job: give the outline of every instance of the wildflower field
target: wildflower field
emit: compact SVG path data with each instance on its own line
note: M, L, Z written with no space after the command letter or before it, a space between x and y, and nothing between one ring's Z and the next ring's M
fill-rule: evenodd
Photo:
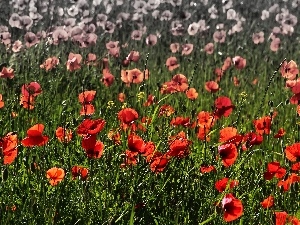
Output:
M69 0L63 1L47 0L1 0L0 5L0 140L1 163L0 190L0 224L136 224L140 225L197 224L296 225L300 225L300 86L298 75L300 29L297 22L300 8L300 0L241 1L233 0Z

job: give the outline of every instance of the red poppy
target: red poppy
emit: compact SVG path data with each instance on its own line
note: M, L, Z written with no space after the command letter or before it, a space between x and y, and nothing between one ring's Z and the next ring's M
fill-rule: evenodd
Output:
M226 222L230 222L235 220L242 216L243 212L243 207L242 202L238 199L237 199L230 193L228 194L226 194L224 198L222 200L222 207L224 211L224 217L223 217Z
M214 93L218 91L219 90L219 86L218 83L217 83L214 81L209 81L205 83L205 89L209 92Z
M20 104L23 108L32 110L33 108L34 110L34 96L27 96L21 95L20 100Z
M73 166L71 170L72 176L72 178L73 180L77 178L78 176L79 178L80 176L81 180L86 180L88 176L88 169L82 166Z
M280 128L277 133L277 134L274 135L274 138L280 138L284 136L286 132L285 131L283 128Z
M129 124L133 123L136 119L137 120L139 115L138 114L135 109L130 108L126 108L119 111L118 115L118 119L123 123L128 125Z
M281 179L279 178L283 178L286 173L286 169L285 169L281 167L279 162L273 161L275 162L272 162L268 163L267 168L267 170L264 174L264 178L267 180L271 180L275 175L275 177Z
M198 94L195 88L191 88L186 91L186 95L188 99L193 100L197 99L198 95Z
M167 117L172 115L175 111L173 107L169 105L162 105L159 110L159 116L167 116Z
M274 198L271 194L270 196L266 198L261 202L261 206L265 209L267 209L273 206L274 204Z
M171 137L171 138L169 141L169 149L167 153L165 154L168 156L174 157L183 158L190 154L190 146L192 143L191 141L187 139L185 133L183 132L178 133L175 137Z
M17 156L18 152L17 145L18 147L18 141L17 136L15 133L11 132L1 139L0 144L1 151L3 159L3 164L9 164L13 163L13 162Z
M288 146L287 145L285 150L286 158L289 160L293 162L294 162L300 159L300 143L295 143L293 144Z
M205 128L209 130L214 124L216 120L213 115L210 112L202 111L198 113L197 118L197 124L200 128L201 127Z
M7 78L11 79L14 78L14 69L5 67L4 66L0 72L0 78Z
M26 147L41 146L45 145L48 142L49 138L48 136L43 136L44 125L42 124L36 124L27 130L27 137L26 137L21 141L22 145Z
M170 123L173 126L178 126L180 125L184 127L188 127L191 126L191 122L189 117L183 118L185 117L176 117L172 119Z
M222 179L215 182L215 188L221 193L225 191L227 189L231 189L237 186L239 182L236 180L229 180L231 179L224 177L226 178L222 178Z
M139 136L134 134L130 134L128 137L128 147L130 151L134 152L138 152L139 154L143 154L144 152L144 146L145 144L143 139Z
M150 166L151 171L157 173L163 172L163 171L166 167L169 161L169 160L168 156L163 154L159 152L155 152L151 159Z
M133 152L129 150L126 150L125 154L125 158L123 163L121 164L121 168L123 168L127 166L133 166L137 165L138 160L137 159L138 152Z
M78 126L77 130L77 134L83 136L89 135L93 135L98 133L101 132L104 127L106 123L104 119L99 118L99 119L94 120L90 119L86 119L82 121L82 123Z
M218 132L220 133L219 142L225 142L231 139L237 135L237 129L233 127L226 127L222 129Z
M225 167L229 167L230 166L236 161L238 154L236 146L234 144L230 143L231 144L226 144L218 146L218 151L220 156L222 160L222 162Z
M55 134L57 138L60 142L62 142L66 143L71 141L72 137L72 131L69 129L67 129L62 127L58 127L56 130Z
M224 61L222 68L222 71L225 71L229 69L232 64L232 59L229 57L227 57Z
M296 171L300 171L300 162L299 162L292 164L291 169L291 170Z
M95 108L93 104L83 104L80 110L80 115L83 116L87 116L87 115L89 116L95 113Z
M171 81L174 84L172 85L175 90L179 92L183 92L187 90L189 85L188 86L188 81L185 75L181 74L178 74L174 75Z
M246 142L244 147L246 148L242 150L245 150L248 148L250 148L254 145L260 145L263 141L263 136L255 133L254 132L250 132L246 134L245 134L243 138L243 141Z
M287 179L286 180L282 180L278 182L277 186L280 187L282 187L284 191L288 191L291 185L296 182L300 182L300 176L299 176L295 173L291 173Z
M112 140L113 141L115 145L120 145L121 143L121 136L118 130L115 130L111 129L108 133L107 137L108 135L109 140Z
M198 130L197 137L200 141L201 140L209 142L210 140L210 136L208 135L210 131L210 129L205 127L206 126L200 126Z
M54 186L61 182L63 179L65 175L65 173L63 169L61 168L54 167L50 169L49 169L46 174L46 177L51 180L49 181L52 186Z
M200 167L200 171L203 175L205 173L216 172L216 168L212 165L203 165Z
M0 108L3 108L4 107L4 103L3 98L1 93L0 96Z
M222 116L227 117L231 114L233 109L234 109L234 105L232 105L231 100L227 97L223 96L219 96L215 101L215 109L216 107L215 114L217 118L220 118Z
M147 107L154 104L154 102L155 96L154 96L151 94L149 94L147 98L147 101L142 105Z
M21 92L23 96L27 97L31 96L35 97L41 93L42 91L40 84L37 82L31 82L28 84L24 84L21 88Z
M96 91L92 90L88 91L85 91L79 94L78 98L80 103L82 104L91 103L93 101L96 94Z
M264 117L260 117L262 118L253 121L254 127L255 125L256 133L257 133L261 135L266 134L270 134L271 126L271 124L272 120L270 116L266 116Z
M126 97L127 96L123 93L119 93L118 96L118 100L122 103L125 101Z
M154 143L150 141L151 142L146 142L144 146L144 153L142 155L146 157L146 162L149 163L150 163L155 152L156 148Z
M105 72L107 73L103 73L103 76L101 80L103 84L107 87L109 87L113 84L115 79L114 75L113 75L109 72Z
M96 141L96 136L95 134L93 135L84 136L82 140L82 146L86 153L88 158L99 158L102 156L104 148L104 144L101 141L97 140Z
M285 225L286 223L286 222L288 215L286 212L275 212L275 224L278 225Z

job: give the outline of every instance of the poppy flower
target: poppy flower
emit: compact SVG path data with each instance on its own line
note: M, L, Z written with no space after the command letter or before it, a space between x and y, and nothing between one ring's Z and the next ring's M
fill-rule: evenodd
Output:
M261 135L266 134L270 134L271 124L272 120L270 116L265 116L253 121L254 127L255 125L256 133L257 133Z
M171 44L170 45L170 49L172 53L174 53L178 52L180 48L180 44L178 43L173 43Z
M216 120L213 115L210 112L202 111L198 113L197 118L197 125L200 127L204 127L209 130L214 124Z
M200 170L200 171L203 175L205 173L216 172L216 168L212 165L201 165Z
M173 107L169 105L162 105L159 110L159 116L166 116L168 117L172 115L175 111Z
M246 59L245 59L240 56L234 56L236 57L232 58L233 63L235 67L235 68L240 70L244 68L245 68L246 64Z
M232 111L235 107L236 106L232 105L231 101L228 97L222 96L221 96L217 98L214 103L216 108L215 113L216 117L219 118L222 116L227 117L232 113Z
M93 101L96 94L96 91L92 90L90 91L85 91L79 94L78 98L80 103L82 104L91 103Z
M0 96L0 108L3 108L4 107L4 103L3 98L1 93Z
M138 160L137 158L138 152L133 152L129 150L126 150L125 154L125 158L123 163L121 164L121 168L125 168L127 166L133 166L137 165Z
M222 129L219 132L220 136L219 137L219 142L225 142L231 139L231 138L236 136L237 134L237 129L233 127L226 127Z
M186 91L186 95L188 99L193 100L197 99L198 95L198 94L195 88L191 88Z
M222 162L225 167L229 167L229 166L233 165L237 158L238 154L236 146L234 144L230 143L231 144L226 144L218 146L218 151L220 156L222 160Z
M191 54L191 53L193 50L193 44L183 44L182 47L182 55L187 55Z
M204 50L207 54L213 54L214 50L214 44L213 43L209 43L205 45Z
M166 154L168 156L174 157L183 158L190 154L190 146L192 143L191 141L187 139L185 133L183 132L178 133L175 137L171 137L171 138L169 141L169 149Z
M239 182L236 180L229 180L231 179L224 177L226 178L222 178L222 179L215 182L215 187L220 193L224 192L227 188L230 189L231 189L237 186Z
M105 72L107 73L103 73L103 77L102 77L101 81L106 87L110 87L114 82L115 78L110 72Z
M205 90L207 90L209 92L214 93L218 91L219 90L219 86L218 83L217 83L214 81L209 81L205 83Z
M146 162L149 163L150 163L153 157L155 152L156 152L156 147L154 143L150 141L151 142L146 142L144 146L144 154L143 152L142 156L146 157Z
M108 133L107 135L109 140L113 141L115 145L120 145L121 143L121 136L118 130L115 130L111 129Z
M55 134L57 138L60 142L67 143L71 141L72 137L72 131L69 129L67 129L62 127L58 127L55 132Z
M42 146L46 144L48 142L49 138L48 136L45 136L42 134L44 129L44 125L42 124L36 124L27 130L27 137L24 138L21 142L24 147Z
M78 176L79 178L80 176L81 180L86 180L88 176L88 169L82 166L73 166L71 170L72 175L72 179L75 180Z
M224 61L221 69L223 69L221 70L225 72L226 71L231 67L232 63L232 59L229 57L227 57Z
M92 134L94 135L88 135L83 137L81 144L83 149L84 149L86 153L88 158L92 158L96 159L101 157L103 153L104 148L104 144L101 141L97 140L96 139L96 134Z
M298 104L300 101L300 93L296 94L294 94L290 99L290 103L293 104Z
M154 96L151 94L149 94L147 98L147 101L142 105L147 107L154 104L155 102L154 103L155 96Z
M274 138L280 138L284 136L286 132L285 131L283 128L280 128L276 134L275 133Z
M291 169L291 170L296 171L300 171L300 162L299 162L292 164Z
M134 152L138 152L139 154L143 154L144 152L144 146L145 144L143 139L139 136L135 134L130 134L127 139L128 141L128 147L130 151Z
M82 56L79 54L69 53L68 59L66 63L67 70L72 72L73 71L80 69L81 67Z
M224 216L223 217L226 222L230 222L235 220L242 216L243 212L243 207L242 202L238 199L237 199L230 193L228 194L224 195L226 196L222 199L222 208L224 212Z
M277 52L280 47L281 42L280 38L274 38L270 44L270 47L271 51L276 52Z
M120 110L118 114L118 118L122 123L127 124L127 125L132 123L136 120L137 120L139 115L138 114L136 110L131 108L125 108L121 110Z
M273 206L274 204L274 198L271 194L270 196L266 198L261 202L261 206L265 209L267 209Z
M0 73L0 78L7 78L11 79L14 78L14 69L13 69L9 67L10 68L4 67L3 67Z
M216 68L214 69L214 73L217 77L217 81L216 79L217 82L220 81L221 77L224 75L224 71L220 68Z
M137 51L131 51L126 58L126 60L131 61L129 62L133 61L131 62L136 62L137 63L139 61L140 57L140 53Z
M41 95L42 90L40 84L37 82L31 82L28 84L24 84L21 88L21 92L23 96L27 97L31 96L35 97L39 95L40 93Z
M300 176L299 176L295 173L291 173L286 180L282 180L277 183L278 188L279 187L282 187L283 189L283 191L288 191L291 185L296 182L300 182Z
M91 65L96 66L97 64L97 56L96 55L92 53L88 53L86 60L86 65Z
M118 100L122 103L125 101L126 97L127 96L123 93L119 93L118 96Z
M210 128L208 128L204 126L200 126L198 130L197 137L200 140L208 142L210 141L210 135L209 137Z
M279 179L284 177L284 176L286 173L286 169L285 169L282 167L281 167L279 162L273 161L275 162L272 162L268 163L267 167L267 171L264 174L264 178L267 180L271 180L274 176Z
M99 118L99 119L94 120L90 119L84 119L80 125L78 126L77 130L77 134L82 136L98 134L100 132L101 132L104 127L106 123L104 119Z
M234 86L239 86L240 84L240 83L239 79L235 76L234 75L233 80Z
M127 78L129 83L133 83L137 84L141 83L144 79L144 73L139 70L140 69L134 68L136 69L128 70Z
M284 212L275 212L275 224L278 225L285 225L288 217L288 214L287 213L283 211Z
M13 163L13 162L17 156L18 152L17 145L18 147L18 142L17 135L13 132L11 132L6 135L6 136L2 138L0 142L1 154L3 158L3 160L2 160L4 165Z
M181 74L177 74L175 75L174 75L171 81L173 83L174 89L180 92L183 92L187 90L189 85L188 86L188 81L185 75Z
M30 95L32 96L27 96L21 95L20 100L20 104L23 108L32 110L33 108L34 110L34 104L35 100L34 96Z
M172 71L180 66L176 57L169 57L166 61L166 65L169 71Z
M288 62L285 60L282 64L280 70L280 72L282 76L283 77L289 80L294 80L299 73L299 70L297 65L295 61L292 60Z
M45 60L40 66L41 69L46 69L44 70L49 71L56 67L59 63L59 59L57 57L53 56L54 57L51 57Z
M285 150L286 158L291 161L294 162L295 162L300 159L300 143L294 143L294 144L287 146L286 146Z
M224 43L226 38L226 32L223 30L217 31L219 30L215 31L213 35L213 39L215 42Z
M52 186L56 186L58 184L64 179L65 173L63 169L61 168L54 167L50 169L49 169L46 174L46 176L49 180L50 178L49 182Z
M83 104L80 110L80 115L83 116L89 115L89 116L95 113L95 109L93 104Z
M172 119L170 123L170 125L174 126L178 126L180 125L184 127L188 127L191 126L191 122L189 117L186 118L182 117L176 117Z
M158 173L163 172L163 171L166 167L169 161L169 157L159 152L155 152L151 159L150 166L151 171L155 173Z
M252 146L256 145L260 145L263 141L263 136L259 134L252 132L248 132L250 133L246 133L243 137L243 141L245 142L244 149L242 150L245 150L252 147Z

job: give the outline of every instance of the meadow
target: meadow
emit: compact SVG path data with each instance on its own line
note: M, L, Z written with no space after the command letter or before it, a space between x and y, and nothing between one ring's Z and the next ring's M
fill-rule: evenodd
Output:
M126 1L121 0L65 1L10 0L8 5L0 1L0 150L1 167L0 224L143 224L147 225L190 224L238 224L269 225L300 224L300 196L299 192L300 172L300 89L297 64L300 56L299 38L300 30L297 26L298 1L243 1L226 0L200 1L170 0Z

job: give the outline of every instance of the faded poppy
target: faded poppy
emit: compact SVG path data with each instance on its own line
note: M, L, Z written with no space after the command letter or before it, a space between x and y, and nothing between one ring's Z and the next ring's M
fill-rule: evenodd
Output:
M229 57L227 57L224 61L224 62L221 69L223 70L221 71L226 71L227 70L231 67L232 61L233 60Z
M118 96L118 100L122 103L125 101L126 95L123 93L119 93Z
M186 91L186 95L188 99L193 100L197 99L198 95L198 94L195 88L191 88Z
M286 169L285 169L282 167L281 167L279 162L273 161L275 162L272 162L268 163L267 167L267 171L264 174L264 178L267 180L271 180L274 176L279 179L284 177L284 176L286 173Z
M82 136L98 134L104 127L106 123L104 119L99 118L99 119L94 120L90 119L84 119L80 125L78 126L77 130L77 134Z
M294 162L295 162L300 159L300 143L294 143L294 144L287 146L286 146L285 150L286 158L291 161Z
M224 43L226 38L226 32L223 30L217 31L219 30L215 31L213 35L213 39L215 42Z
M131 61L134 62L138 62L140 58L140 53L137 51L131 51L127 57L126 56L126 61L127 59L130 63Z
M172 53L174 53L178 52L180 48L180 44L178 43L173 43L171 44L170 45L170 49Z
M103 153L104 148L104 144L101 141L97 140L96 139L96 134L92 134L94 135L88 135L83 137L81 144L83 149L84 149L86 153L88 158L92 158L96 159L101 157Z
M55 134L57 138L60 142L67 143L71 141L72 137L72 133L71 129L67 129L62 127L58 127L55 132Z
M283 62L280 69L280 72L282 76L283 77L289 80L294 80L299 73L299 70L297 65L295 61L292 60L288 62L286 61Z
M225 191L227 189L231 189L237 186L239 182L236 180L229 180L231 179L224 177L226 178L222 178L222 179L215 182L215 188L221 193Z
M166 65L169 71L172 71L180 66L176 57L169 57L166 61Z
M226 144L218 146L218 151L220 156L222 160L222 162L225 167L229 167L229 166L233 165L236 160L238 156L238 154L237 149L235 145L231 143L227 144Z
M234 86L239 86L240 84L240 80L235 76L234 75L233 80Z
M82 166L73 166L71 170L72 175L72 179L75 180L78 176L79 178L80 176L81 180L86 180L88 176L88 169Z
M101 80L103 84L107 87L110 87L113 83L115 79L115 77L109 72L105 72L107 73L103 73L103 76Z
M253 121L254 127L255 125L256 133L257 133L261 135L266 134L270 134L271 125L272 119L270 116L266 116L264 117L260 117L262 118Z
M56 186L58 184L64 179L65 173L63 169L61 168L54 167L50 169L49 169L46 174L46 176L49 180L50 178L49 182L52 186Z
M4 67L3 67L0 73L0 78L7 78L11 79L14 78L14 69L13 69L9 67L10 68Z
M238 199L237 199L230 193L228 194L226 194L224 198L222 200L222 208L224 211L224 215L223 217L226 222L230 222L235 220L242 216L243 212L243 207L242 202Z
M207 54L213 54L214 50L214 44L213 43L209 43L205 45L204 50Z
M262 32L254 33L253 32L252 39L253 43L256 44L263 43L264 41L264 32L260 31Z
M204 88L205 86L205 90L207 90L209 92L214 93L218 91L219 90L219 86L218 83L217 83L214 81L208 81L207 83L206 81Z
M231 100L227 97L223 96L219 96L215 101L215 109L216 107L215 114L217 118L223 117L221 116L227 117L231 114L233 109L234 109L234 105L232 105Z
M42 134L44 129L44 125L42 124L36 124L27 130L27 137L24 138L21 142L24 147L42 146L46 144L48 142L49 138L48 136L45 136Z
M122 123L126 124L130 124L134 122L136 120L137 120L139 115L138 114L135 109L130 108L127 108L120 110L118 114L118 118Z
M267 209L273 206L274 204L274 198L271 194L270 196L266 198L261 202L261 206L265 209Z
M127 77L129 83L133 83L137 84L141 83L144 79L144 73L138 69L136 68L134 69L126 71L128 72Z
M205 173L216 172L216 168L212 165L203 165L200 167L200 171L203 175Z
M232 60L235 67L235 68L240 70L244 68L245 68L246 64L246 59L245 59L240 56L235 56Z
M17 135L13 132L11 132L9 133L1 139L0 144L1 151L2 161L4 165L13 163L13 162L17 156L18 152L17 145L18 147L18 142Z
M73 71L80 69L81 67L82 56L79 54L69 53L68 59L66 63L67 70L72 72Z
M187 55L191 54L191 53L193 50L193 44L183 44L182 47L182 55Z
M96 55L92 53L88 53L86 60L86 64L88 65L92 65L96 66L97 64L97 56Z
M44 70L49 71L56 67L59 63L59 59L57 57L53 56L54 57L51 57L45 60L40 66L41 69L46 69Z

